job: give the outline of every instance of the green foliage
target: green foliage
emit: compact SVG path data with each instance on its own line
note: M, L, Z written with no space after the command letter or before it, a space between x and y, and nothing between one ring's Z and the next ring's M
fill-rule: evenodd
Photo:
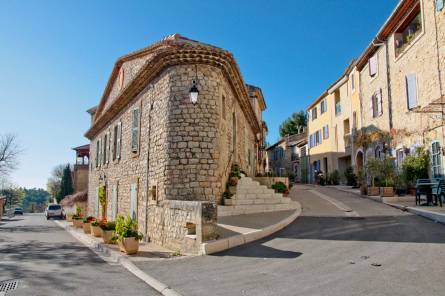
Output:
M403 178L408 185L414 186L417 180L418 179L429 178L430 158L429 151L425 150L422 148L418 148L415 153L406 157L403 162L402 167L402 174Z
M115 231L116 229L116 223L111 221L112 222L100 223L99 224L99 225L103 231Z
M2 195L6 197L6 206L10 207L10 208L18 206L21 206L25 197L25 191L23 188L13 187L8 187L10 188L3 189L0 191L0 195Z
M331 184L334 185L339 185L340 179L340 174L338 170L334 170L331 174L330 172L329 179Z
M104 185L101 185L99 188L98 196L100 205L103 206L105 206L106 202L106 190Z
M285 193L286 189L287 191L287 186L282 182L277 182L271 186L272 188L273 189L280 193Z
M73 193L74 191L70 166L67 164L63 171L63 175L61 179L60 188L60 194L56 197L58 202L64 198L64 197Z
M92 223L90 222L95 221L95 218L91 216L87 216L89 217L85 217L83 220L84 223Z
M279 128L280 136L283 137L287 135L297 134L301 132L301 128L307 126L307 119L306 115L304 111L300 111L294 113L287 119L281 124Z
M390 187L394 186L395 170L394 163L392 159L385 156L383 159L374 159L368 160L367 165L367 169L372 182L372 186L379 186Z
M349 186L356 186L357 184L357 176L356 176L352 167L349 167L345 170L344 175L346 179L348 187Z
M95 226L95 227L100 225L98 220L95 220L91 222L91 226Z
M138 230L137 221L133 219L129 215L125 218L124 216L120 215L117 218L116 222L116 226L115 230L116 230L117 239L121 241L124 238L133 237L139 240L142 240L143 236Z
M40 189L35 188L29 189L24 188L24 194L25 194L24 198L22 202L22 206L25 211L41 210L45 207L48 202L49 197L49 193L46 190L38 188Z

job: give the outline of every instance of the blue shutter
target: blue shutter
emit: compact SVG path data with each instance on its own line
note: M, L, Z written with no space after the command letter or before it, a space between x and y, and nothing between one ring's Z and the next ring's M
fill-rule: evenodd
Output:
M411 109L417 106L417 89L416 78L416 74L408 74L406 77L406 83L407 99L408 109Z
M442 10L444 6L444 0L436 0L436 11L438 11L438 12Z
M131 184L130 203L130 215L133 219L137 219L137 184Z

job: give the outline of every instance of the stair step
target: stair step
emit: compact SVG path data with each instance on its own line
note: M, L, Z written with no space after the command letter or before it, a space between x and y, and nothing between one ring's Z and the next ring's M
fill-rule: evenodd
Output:
M231 205L252 205L261 204L265 205L282 204L290 203L291 200L289 198L285 198L279 197L281 198L276 198L256 199L225 199L224 203L228 206Z
M222 206L218 206L218 216L222 217L223 216L227 216L238 215L258 213L278 211L293 210L297 208L298 204L295 202L290 201L289 203L284 203L269 205L262 204L244 205L236 205Z

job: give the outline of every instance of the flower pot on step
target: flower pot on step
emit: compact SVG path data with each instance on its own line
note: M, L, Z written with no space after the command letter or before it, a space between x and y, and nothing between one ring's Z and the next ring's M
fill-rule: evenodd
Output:
M83 221L80 219L73 219L73 223L74 227L78 228L82 228L83 226Z
M103 230L102 232L102 236L104 243L109 244L111 244L113 242L112 240L115 235L115 231L113 230L106 230L108 231Z
M384 197L393 197L394 195L394 188L392 187L382 187L381 196Z
M236 186L229 186L228 189L229 193L233 195L236 194Z
M85 234L90 234L91 232L91 222L86 222L88 223L83 223L82 228L83 226L83 230Z
M93 235L95 237L101 237L102 235L102 228L101 230L100 226L91 226L91 235Z
M139 240L134 237L126 237L128 238L124 238L120 241L119 242L119 246L120 250L124 252L129 255L134 254L135 254L138 252L139 244Z
M368 187L368 196L379 196L380 194L380 189L379 187L375 187L372 186Z

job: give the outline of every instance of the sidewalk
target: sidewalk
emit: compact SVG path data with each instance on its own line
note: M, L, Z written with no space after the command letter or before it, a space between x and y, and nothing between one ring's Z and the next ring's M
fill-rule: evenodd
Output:
M417 215L427 218L436 222L445 223L445 207L435 206L420 206L415 204L415 196L410 195L402 196L387 197L373 196L367 196L361 195L359 189L354 189L349 186L325 186L328 188L333 188L345 192L351 193L359 196L365 198L371 199L375 201L380 202Z

